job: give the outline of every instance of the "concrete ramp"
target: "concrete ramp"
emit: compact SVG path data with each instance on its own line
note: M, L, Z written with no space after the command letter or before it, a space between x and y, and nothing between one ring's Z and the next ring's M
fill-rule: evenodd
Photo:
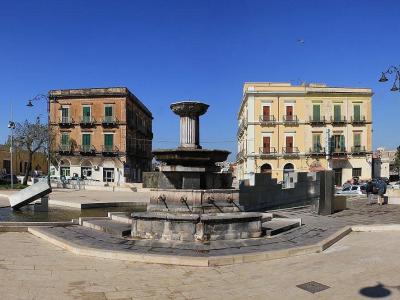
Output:
M51 193L51 188L48 184L47 182L39 182L19 191L9 196L10 206L14 209L18 209L42 197Z

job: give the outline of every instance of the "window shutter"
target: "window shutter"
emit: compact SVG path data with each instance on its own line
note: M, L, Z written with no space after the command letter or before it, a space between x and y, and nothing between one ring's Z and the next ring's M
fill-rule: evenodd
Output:
M313 105L313 120L316 121L320 121L320 105Z

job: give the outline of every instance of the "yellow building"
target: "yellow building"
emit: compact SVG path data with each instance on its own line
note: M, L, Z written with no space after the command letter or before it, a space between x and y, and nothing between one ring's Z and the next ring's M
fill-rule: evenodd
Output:
M293 171L314 171L326 169L335 171L335 183L339 185L356 176L362 179L371 178L372 148L372 121L371 106L372 90L367 88L353 88L329 87L323 84L305 84L298 86L294 86L289 83L251 82L244 84L243 96L238 115L238 128L237 137L238 143L237 168L238 178L253 181L255 173L266 172L271 172L274 179L283 180L286 174Z

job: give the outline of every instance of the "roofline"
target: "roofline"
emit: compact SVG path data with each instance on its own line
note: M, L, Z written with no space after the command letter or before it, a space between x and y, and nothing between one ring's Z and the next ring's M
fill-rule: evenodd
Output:
M80 98L84 97L85 98L112 97L128 97L134 101L149 117L153 118L152 114L148 108L126 87L102 87L100 88L86 88L64 89L50 90L48 93L49 97L57 99L63 99Z

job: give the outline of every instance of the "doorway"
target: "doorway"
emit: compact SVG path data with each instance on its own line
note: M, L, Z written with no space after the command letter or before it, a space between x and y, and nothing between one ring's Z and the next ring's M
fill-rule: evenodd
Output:
M337 168L333 169L334 171L334 182L336 186L341 186L342 184L342 168Z
M109 182L114 182L114 168L103 168L103 181L108 183Z

